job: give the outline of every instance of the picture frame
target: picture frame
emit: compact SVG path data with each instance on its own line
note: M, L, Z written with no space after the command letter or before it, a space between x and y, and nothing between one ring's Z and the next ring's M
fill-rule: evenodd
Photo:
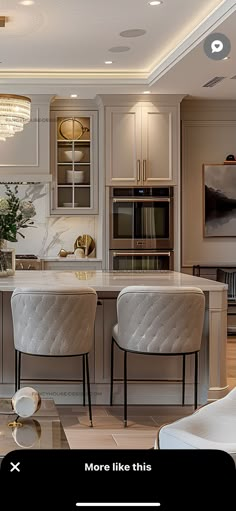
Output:
M0 248L0 277L14 276L15 272L15 249L8 248L4 249Z
M236 165L218 164L203 164L203 225L204 237L236 237Z

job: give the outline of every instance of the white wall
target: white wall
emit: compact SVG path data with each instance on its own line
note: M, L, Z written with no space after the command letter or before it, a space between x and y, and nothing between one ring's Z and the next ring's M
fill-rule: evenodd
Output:
M203 230L203 176L202 165L208 163L222 164L228 154L236 154L236 101L197 101L183 100L181 107L182 131L182 183L181 187L182 203L182 271L190 272L193 264L212 265L227 264L236 266L236 232L234 237L204 237Z

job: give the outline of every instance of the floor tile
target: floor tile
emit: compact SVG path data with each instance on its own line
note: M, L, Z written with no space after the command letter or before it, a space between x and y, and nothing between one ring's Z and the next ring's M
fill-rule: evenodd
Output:
M137 406L133 405L128 405L128 427L124 429L123 420L123 406L100 406L96 405L92 407L94 428L90 428L89 422L88 407L86 403L86 408L80 405L76 406L62 406L60 404L57 408L71 448L86 449L151 449L154 445L159 428L164 424L172 422L190 414L194 412L193 406L185 406L177 405L173 406L165 405L156 406L152 405ZM228 380L229 388L236 387L236 342L231 340L227 347L227 362Z
M87 432L81 431L77 431L65 430L66 436L70 446L70 448L77 449L116 449L117 445L112 435L105 432L92 431L93 428L91 428L91 431Z

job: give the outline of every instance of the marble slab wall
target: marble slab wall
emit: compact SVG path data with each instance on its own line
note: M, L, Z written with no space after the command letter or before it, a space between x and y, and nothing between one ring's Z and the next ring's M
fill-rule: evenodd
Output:
M8 248L14 248L17 254L34 254L39 257L52 257L57 256L61 248L63 248L68 251L73 251L74 243L77 237L84 234L88 234L93 237L97 248L97 223L98 217L92 215L54 216L50 216L50 193L49 184L41 183L37 184L33 183L31 184L18 184L18 194L19 198L32 201L36 210L36 215L32 218L34 225L25 229L21 229L21 233L26 237L17 236L18 241L14 243L8 242ZM5 186L0 183L0 197L5 197ZM15 184L10 187L14 190Z

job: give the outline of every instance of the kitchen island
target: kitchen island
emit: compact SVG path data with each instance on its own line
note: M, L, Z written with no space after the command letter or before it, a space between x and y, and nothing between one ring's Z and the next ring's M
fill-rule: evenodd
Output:
M116 299L119 292L128 285L171 286L196 286L204 291L206 298L204 332L200 354L199 383L199 402L204 403L208 400L220 398L227 394L228 390L226 375L227 304L227 285L214 281L181 273L169 271L150 272L66 271L17 271L14 276L0 279L1 320L0 339L0 397L10 397L14 391L14 351L10 300L12 292L16 287L44 289L76 289L83 286L93 287L97 291L98 299L94 339L94 347L90 355L92 393L92 402L98 404L109 404L110 358L111 331L116 319ZM130 354L128 358L128 377L130 381L128 388L129 404L181 404L181 388L182 362L181 357L158 357ZM35 382L27 381L34 377L38 379L37 387L43 397L54 399L56 403L82 403L82 384L72 381L82 377L82 362L76 357L65 359L23 356L22 365L22 379L33 386L37 386ZM188 355L186 367L186 403L193 403L193 359ZM115 351L115 378L122 379L123 367L120 349ZM123 403L123 390L122 381L114 383L114 404ZM51 382L52 378L56 380L67 380L64 382Z

